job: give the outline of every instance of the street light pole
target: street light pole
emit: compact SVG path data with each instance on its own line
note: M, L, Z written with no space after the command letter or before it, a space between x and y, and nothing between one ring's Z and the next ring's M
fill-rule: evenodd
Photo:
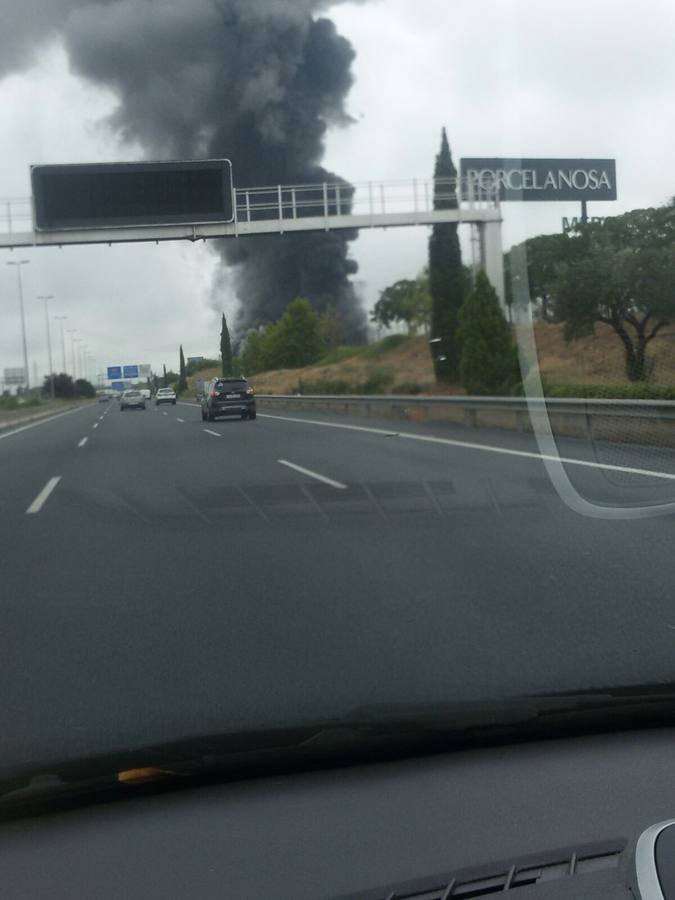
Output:
M75 340L74 336L77 330L78 329L67 329L67 330L71 337L71 347L72 365L72 369L73 381L77 380L76 379L75 354Z
M21 266L29 263L29 260L22 260L18 261L9 261L5 264L15 266L17 271L17 278L20 307L22 330L23 353L26 383L26 391L30 390L30 379L28 359L25 320L22 285L21 272Z
M53 295L40 295L36 298L39 300L43 300L45 305L45 319L47 335L49 369L50 391L52 400L55 398L55 391L54 376L51 343L48 308L48 300L53 299Z
M63 373L66 374L66 350L65 343L64 326L64 322L68 317L64 315L60 316L55 316L55 320L59 320L60 324L61 339L62 347L62 361Z
M80 377L87 380L86 364L86 360L88 349L85 343L81 341L79 352Z

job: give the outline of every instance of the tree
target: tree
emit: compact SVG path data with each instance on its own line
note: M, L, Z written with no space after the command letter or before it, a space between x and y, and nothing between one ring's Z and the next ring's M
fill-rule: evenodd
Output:
M77 395L75 383L70 375L63 373L54 375L54 397L61 399L69 399L73 398ZM51 394L50 376L46 376L44 380L42 391L46 396Z
M464 275L462 265L457 223L441 223L433 226L429 244L429 289L432 304L431 319L431 337L435 340L431 345L436 377L438 381L451 382L457 379L459 371L459 349L456 333L458 322L458 314L464 298ZM452 160L445 129L442 129L441 150L436 158L434 173L434 209L456 209L458 205L456 190L457 171Z
M233 356L230 335L226 320L225 314L223 312L221 323L220 343L221 369L223 378L224 377L233 375Z
M267 330L263 344L265 367L273 369L280 368L296 368L311 364L319 359L323 351L323 345L320 329L319 317L306 298L296 298L288 306L277 323Z
M182 345L180 345L179 354L179 370L178 393L184 393L187 389L186 364Z
M496 292L490 283L485 272L481 270L477 275L475 288L467 296L460 310L457 335L461 344L460 375L463 386L469 395L488 395L508 393L516 382L518 362L510 328L503 315Z
M428 334L431 315L431 300L428 284L428 275L426 270L414 280L404 279L396 282L382 291L371 315L371 320L387 328L393 323L400 322L406 322L409 334L414 335L420 327Z
M623 345L626 375L630 382L643 381L653 376L653 362L647 356L648 345L675 317L675 202L663 207L640 209L599 222L582 225L560 238L566 238L556 264L544 272L541 265L535 265L532 278L539 278L549 294L555 320L563 323L564 337L569 341L593 333L596 322L603 323L612 328Z
M526 240L526 261L529 292L536 316L545 321L553 321L554 315L553 309L554 299L551 293L552 287L563 264L571 259L574 251L574 243L568 232L556 234L542 235ZM511 265L511 250L504 254L505 299L507 307L511 311L513 300Z
M343 314L333 306L329 304L321 315L319 324L321 336L326 349L331 351L344 344L347 336L347 323Z
M79 378L75 382L75 391L77 396L90 399L96 397L96 391L93 385L86 379Z
M264 370L265 368L265 347L264 347L266 336L264 332L254 330L249 332L243 343L240 355L240 360L242 372L248 376Z

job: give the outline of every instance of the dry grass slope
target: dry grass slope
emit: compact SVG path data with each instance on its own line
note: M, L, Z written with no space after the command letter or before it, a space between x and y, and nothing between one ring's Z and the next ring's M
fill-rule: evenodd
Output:
M334 363L309 366L302 369L285 369L255 374L251 379L257 392L263 394L295 393L300 382L308 383L341 381L357 388L378 375L385 378L389 391L398 384L413 383L420 385L424 393L463 393L459 388L439 388L435 385L427 338L413 337L375 357L355 355ZM569 343L564 342L561 326L538 322L535 327L540 368L544 377L550 382L573 384L622 384L626 382L622 347L618 338L609 326L597 325L595 335ZM649 353L656 358L655 382L664 385L675 385L675 327L667 329L650 344ZM217 369L203 371L189 379L191 394L197 378L209 379L219 374Z

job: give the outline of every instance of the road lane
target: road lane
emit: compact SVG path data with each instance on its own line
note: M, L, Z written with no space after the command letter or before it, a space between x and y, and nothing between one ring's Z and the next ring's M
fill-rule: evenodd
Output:
M14 516L24 513L29 503L48 480L56 474L61 474L64 467L75 453L77 441L88 431L100 412L99 404L91 404L38 423L33 427L23 427L14 433L2 433L4 440L0 441L0 519L4 519L10 528Z
M537 460L266 419L210 422L220 441L205 435L198 407L163 416L153 410L121 412L113 405L96 433L89 430L95 411L34 445L5 442L0 490L19 480L23 505L0 519L0 559L3 577L0 641L5 686L0 692L0 726L7 758L51 758L285 719L288 715L341 715L359 703L425 702L483 696L499 684L505 693L595 685L601 680L638 681L650 676L675 677L671 588L673 521L605 522L578 518L560 503ZM38 514L26 516L25 509L55 473L62 479ZM342 491L278 464L281 458L347 485ZM74 443L88 429L91 439L82 453ZM41 464L50 470L32 487Z

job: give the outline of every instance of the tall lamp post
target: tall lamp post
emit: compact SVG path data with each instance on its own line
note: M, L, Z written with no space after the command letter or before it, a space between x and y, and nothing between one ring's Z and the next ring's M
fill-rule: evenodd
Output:
M59 316L55 316L54 319L59 320L60 326L61 339L62 349L62 370L65 375L66 371L66 353L65 340L64 325L64 321L67 320L68 316L63 315Z
M24 308L21 271L22 266L27 264L31 261L25 259L18 261L6 261L7 265L16 267L17 275L18 292L19 296L22 333L23 352L26 386L26 390L30 390L30 379L28 359Z
M67 329L68 333L70 334L71 340L72 371L73 382L76 380L76 373L75 350L75 340L74 336L77 330L78 329Z
M45 318L47 338L49 369L50 391L52 400L55 398L55 391L54 376L52 354L48 307L48 301L53 299L53 295L39 295L36 299L44 301L45 309Z
M75 337L73 340L77 347L74 351L74 368L75 372L74 379L76 380L80 377L82 377L81 372L81 346L84 342L84 339L80 337Z

